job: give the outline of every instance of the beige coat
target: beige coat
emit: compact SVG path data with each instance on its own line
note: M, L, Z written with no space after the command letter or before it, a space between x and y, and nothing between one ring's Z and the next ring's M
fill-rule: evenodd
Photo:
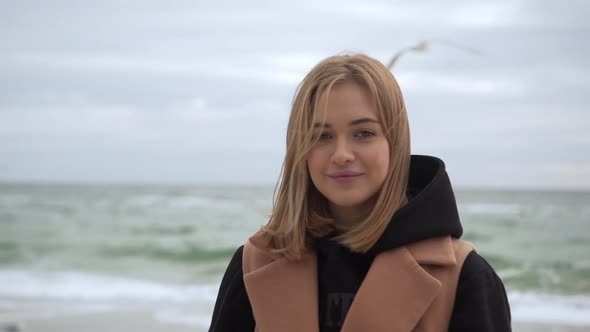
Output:
M383 252L375 258L349 309L341 331L346 332L403 332L416 331L433 332L447 331L453 307L458 278L465 258L474 248L470 243L448 237L440 237L426 240ZM256 234L244 245L243 260L244 281L256 323L256 332L319 332L317 288L317 265L316 254L310 250L300 261L292 262L280 256L272 254L262 246L260 235Z

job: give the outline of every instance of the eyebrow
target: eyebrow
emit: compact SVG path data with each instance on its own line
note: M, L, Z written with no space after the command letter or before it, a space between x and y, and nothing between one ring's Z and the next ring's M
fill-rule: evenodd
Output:
M371 118L359 118L361 119L354 120L349 123L349 126L353 126L365 123L375 123L379 124L379 121L375 119ZM318 123L316 122L313 127L316 128L329 128L333 127L330 124L326 123Z

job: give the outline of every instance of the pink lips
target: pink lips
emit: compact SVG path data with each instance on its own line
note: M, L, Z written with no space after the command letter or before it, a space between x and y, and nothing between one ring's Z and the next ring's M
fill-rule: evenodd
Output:
M329 173L328 176L333 179L337 182L342 183L348 183L353 181L362 175L363 175L363 173L351 171L336 171L338 172Z

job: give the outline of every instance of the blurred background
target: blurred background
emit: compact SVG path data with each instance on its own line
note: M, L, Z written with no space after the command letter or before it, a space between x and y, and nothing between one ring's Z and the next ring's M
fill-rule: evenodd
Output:
M402 53L392 70L403 91L412 129L412 153L438 156L446 162L456 193L466 240L472 241L503 279L508 290L516 331L580 331L590 329L590 124L588 78L590 73L589 4L585 1L364 1L279 2L263 1L25 1L0 1L0 330L45 331L206 331L220 281L232 253L267 220L285 149L285 130L295 89L306 73L323 58L342 52L363 52L387 64L395 54Z

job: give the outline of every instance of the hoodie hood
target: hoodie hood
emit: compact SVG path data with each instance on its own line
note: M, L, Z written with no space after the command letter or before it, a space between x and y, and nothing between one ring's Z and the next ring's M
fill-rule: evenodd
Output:
M375 256L383 251L399 247L414 242L430 238L450 235L455 238L460 238L463 232L452 187L443 161L436 157L420 155L411 155L408 189L409 198L408 203L395 212L384 232L372 248L366 253L370 256ZM326 254L341 246L328 236L315 241L317 251Z
M430 238L450 235L455 238L460 238L463 232L452 187L443 161L435 157L418 155L412 155L411 160L408 187L408 192L410 196L408 203L395 212L383 234L374 246L370 249L369 253L375 255L383 251L399 247L414 242Z

